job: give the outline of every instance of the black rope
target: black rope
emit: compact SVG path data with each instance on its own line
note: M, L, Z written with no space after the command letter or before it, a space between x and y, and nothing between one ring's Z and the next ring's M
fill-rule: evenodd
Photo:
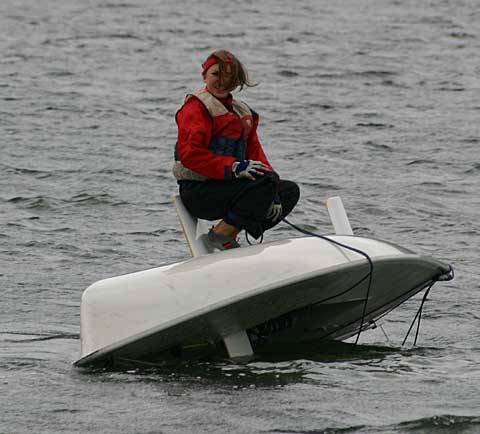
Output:
M414 341L414 346L416 345L419 332L421 317L422 311L424 304L427 299L428 295L436 280L433 280L428 287L424 294L423 298L419 308L412 322L404 339L401 346L405 345L407 339L418 317L417 328Z
M321 303L340 296L347 293L352 290L368 278L368 282L365 301L363 307L359 329L355 341L355 345L357 345L365 322L365 318L367 314L367 308L373 276L373 263L369 255L365 252L356 248L334 240L326 236L322 235L303 229L284 218L282 220L294 229L303 234L319 238L338 246L353 251L363 256L367 259L369 266L369 272L357 282L349 288L342 292L329 297L321 301ZM404 340L402 346L404 345L412 329L415 322L418 317L417 328L414 343L415 346L418 338L420 326L422 310L425 302L431 289L436 282L442 280L451 280L454 276L453 268L449 264L449 271L434 278L426 290L419 308L415 316ZM248 244L252 245L248 237L248 233L246 231L246 239ZM263 233L262 236L259 243L262 243L263 239Z
M369 264L369 270L368 274L361 279L350 288L341 294L345 293L356 287L368 277L368 282L365 301L363 307L360 325L355 342L355 346L357 344L364 324L369 296L371 288L373 273L373 263L369 255L365 252L361 250L334 240L326 236L320 235L310 231L301 228L290 222L284 217L282 220L296 230L304 234L315 237L323 239L333 244L352 251L357 253L365 257ZM336 295L330 298L338 297L340 295Z
M431 282L426 290L419 308L402 343L402 346L405 345L407 339L412 329L415 322L418 317L417 328L413 345L415 346L417 342L420 326L421 317L424 304L427 299L429 293L434 284L438 281L451 281L454 277L454 272L453 268L449 263L449 269L447 273L443 273L433 278Z

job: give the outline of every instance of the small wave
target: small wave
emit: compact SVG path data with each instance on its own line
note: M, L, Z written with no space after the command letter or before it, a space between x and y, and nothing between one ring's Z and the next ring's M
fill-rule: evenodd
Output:
M369 77L387 77L394 76L398 75L398 73L393 71L379 70L365 70L367 71L352 72L348 74L354 76Z
M33 169L22 167L17 167L11 166L4 164L1 165L7 173L21 174L30 175L38 177L46 177L51 176L51 172L45 171L43 170Z
M47 410L47 411L51 413L67 413L72 414L86 412L87 410L80 409L64 408L57 408L59 409Z
M181 35L185 34L185 30L181 28L174 28L170 29L166 29L165 31L172 34L176 35L180 34Z
M121 205L127 203L123 201L116 201L113 197L106 193L93 194L87 193L81 193L74 196L68 200L68 202L77 204L92 205L100 205L104 204L111 205Z
M246 36L246 33L244 32L239 32L237 33L218 33L213 35L213 37L226 38L241 38Z
M101 38L108 39L128 39L143 40L143 38L131 33L114 33L110 34L107 34L98 36Z
M308 104L308 107L321 109L324 110L334 110L335 108L335 106L331 104L323 103L312 103Z
M6 370L11 370L26 369L35 368L38 364L42 362L42 359L38 358L25 358L10 360L8 358L4 358L0 364L0 368Z
M70 77L75 75L76 74L70 71L51 71L46 73L47 76L52 77L58 78L61 77Z
M94 171L95 174L120 175L129 176L132 174L130 172L124 169L120 168L109 168L107 167Z
M443 187L444 185L444 184L440 182L426 181L427 182L422 182L418 185L422 186L439 187Z
M41 210L46 209L54 209L66 204L83 205L110 205L114 206L126 204L127 202L114 199L113 197L106 193L93 194L87 193L80 193L68 199L58 199L46 196L35 196L31 197L17 196L6 200L6 202L12 203L26 209L37 209ZM60 231L70 230L70 228L59 228Z
M75 41L95 41L107 39L117 39L124 40L122 39L131 40L138 40L143 41L143 38L132 33L127 32L125 33L120 32L118 33L92 34L88 35L83 35L63 37L52 39L48 38L43 41L41 45L55 45L61 43Z
M156 104L160 104L165 103L169 101L169 99L165 97L145 97L141 99L138 101L143 102ZM144 80L138 80L139 83L144 82Z
M413 160L407 163L407 166L416 165L429 164L433 164L434 162L433 160L423 159L416 159L418 160Z
M0 335L4 335L8 337L3 341L13 343L19 343L30 342L43 341L57 339L72 339L76 340L80 339L80 335L71 333L50 334L44 333L32 333L16 331L11 331L7 332L1 332Z
M456 87L454 86L442 86L437 89L437 90L442 91L456 92L460 92L465 91L465 88L460 86Z
M383 82L380 83L385 86L398 88L405 89L409 89L410 87L404 84L396 82L396 81L389 79L381 81Z
M382 208L370 205L371 206L365 206L363 209L366 214L371 215L377 216L388 215L386 216L390 215L390 212Z
M434 15L436 16L426 16L420 17L419 21L420 23L431 24L439 24L449 28L453 27L457 27L456 23L451 19L443 17L444 16L438 15Z
M450 433L473 432L468 430L480 426L480 418L475 416L437 415L439 416L428 417L412 421L402 422L398 424L383 426L373 426L361 425L335 428L331 427L327 427L313 430L290 430L278 429L271 431L277 433L313 434L315 433L335 434L356 433L409 433L426 433L437 432L446 430Z
M388 151L392 151L392 148L389 146L385 144L376 143L372 141L368 141L364 143L366 144L365 145L374 149Z
M317 188L320 188L326 190L330 190L337 191L342 190L340 189L342 188L337 185L333 184L329 184L323 183L319 181L305 180L298 180L298 183L301 185Z
M450 35L452 38L459 39L472 39L476 38L476 36L472 34L464 32L451 32Z
M131 235L140 235L153 236L157 237L166 233L170 231L163 229L156 229L158 230L146 231L139 231L129 232L126 234Z
M389 124L377 123L373 122L370 122L366 123L357 123L356 125L360 127L373 128L383 129L390 128L394 128L394 125Z
M480 141L480 139L476 137L471 137L473 138L469 138L461 140L462 143L479 143Z
M328 73L319 73L321 74L317 74L309 75L309 78L322 79L333 79L340 78L344 76L344 74Z
M379 70L367 70L363 71L350 71L335 73L326 73L314 74L311 78L324 79L346 79L358 77L363 78L381 78L385 80L391 80L391 77L397 76L399 73L393 71Z
M381 113L375 112L362 112L360 113L354 113L353 116L359 118L363 118L368 119L381 117Z
M49 234L54 233L72 233L76 230L72 228L67 226L63 227L40 227L31 225L21 224L17 224L18 227L23 227L32 230L36 232L40 232ZM35 220L39 220L38 216Z
M127 3L107 3L109 2L102 4L98 5L98 8L118 9L121 8L132 8L136 7L136 5Z
M412 421L404 422L397 425L403 429L407 429L407 431L416 432L419 430L425 430L425 432L432 432L435 430L448 428L450 432L459 432L464 429L471 428L476 426L480 427L480 417L472 416L441 415L440 415L428 417Z
M288 78L293 77L300 75L297 72L288 70L281 70L277 73L281 76L286 77Z
M471 168L466 170L464 173L466 174L470 174L475 173L480 171L480 163L475 163Z
M364 425L359 425L355 426L341 428L331 428L329 427L311 430L294 430L290 429L286 430L282 429L276 429L271 431L272 433L287 434L291 433L294 434L339 434L358 433L362 433L365 428L368 428Z
M17 204L27 209L51 209L57 201L51 198L44 196L25 197L21 196L17 196L7 200L7 202Z
M65 105L51 106L47 106L43 109L46 111L64 111L76 113L80 112L79 108L73 105L63 104Z

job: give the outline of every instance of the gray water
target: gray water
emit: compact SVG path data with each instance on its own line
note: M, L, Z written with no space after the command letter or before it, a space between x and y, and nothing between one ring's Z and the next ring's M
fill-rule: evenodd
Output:
M480 287L478 283L480 187L480 3L476 0L252 1L94 0L3 0L0 4L0 433L476 433L480 433ZM242 59L259 85L240 95L261 115L260 138L273 165L283 177L298 181L303 196L290 221L324 234L333 232L323 203L327 197L341 195L356 234L382 238L453 264L456 280L435 285L426 304L417 346L401 344L421 300L415 297L383 320L382 327L362 334L359 347L318 348L317 357L279 362L258 361L243 365L215 361L119 371L77 370L71 365L79 356L79 312L81 292L96 280L181 260L189 256L170 198L177 191L170 169L176 133L174 114L187 92L201 88L200 65L210 50L226 46ZM283 224L266 234L266 241L298 235Z

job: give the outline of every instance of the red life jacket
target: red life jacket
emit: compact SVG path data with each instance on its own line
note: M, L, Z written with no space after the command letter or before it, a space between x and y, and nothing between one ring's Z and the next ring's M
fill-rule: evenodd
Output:
M210 117L211 121L211 138L208 146L208 150L217 156L228 157L234 157L228 160L239 161L247 159L247 141L254 124L254 114L246 104L232 98L230 111L224 104L205 89L202 90L186 97L185 104L184 104L177 114L182 110L191 98L196 98L204 106ZM175 155L174 174L177 179L201 180L205 180L210 178L185 167L180 160L177 142L175 149ZM225 166L224 179L231 178L231 163Z

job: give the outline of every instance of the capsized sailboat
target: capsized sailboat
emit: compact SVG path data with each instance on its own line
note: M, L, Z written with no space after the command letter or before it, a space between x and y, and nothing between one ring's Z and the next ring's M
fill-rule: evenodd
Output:
M177 196L174 201L188 243L194 257L184 261L96 282L83 292L81 306L81 358L75 362L76 366L105 366L120 361L161 360L188 356L223 353L227 357L238 360L248 360L257 355L268 355L275 347L286 349L303 344L308 346L317 345L326 339L344 340L369 327L377 320L414 295L439 281L453 279L453 270L449 265L430 257L420 256L395 244L371 238L354 236L340 198L329 198L327 205L336 234L320 238L309 236L282 240L209 254L200 236L206 229L205 222L198 221L189 214Z

